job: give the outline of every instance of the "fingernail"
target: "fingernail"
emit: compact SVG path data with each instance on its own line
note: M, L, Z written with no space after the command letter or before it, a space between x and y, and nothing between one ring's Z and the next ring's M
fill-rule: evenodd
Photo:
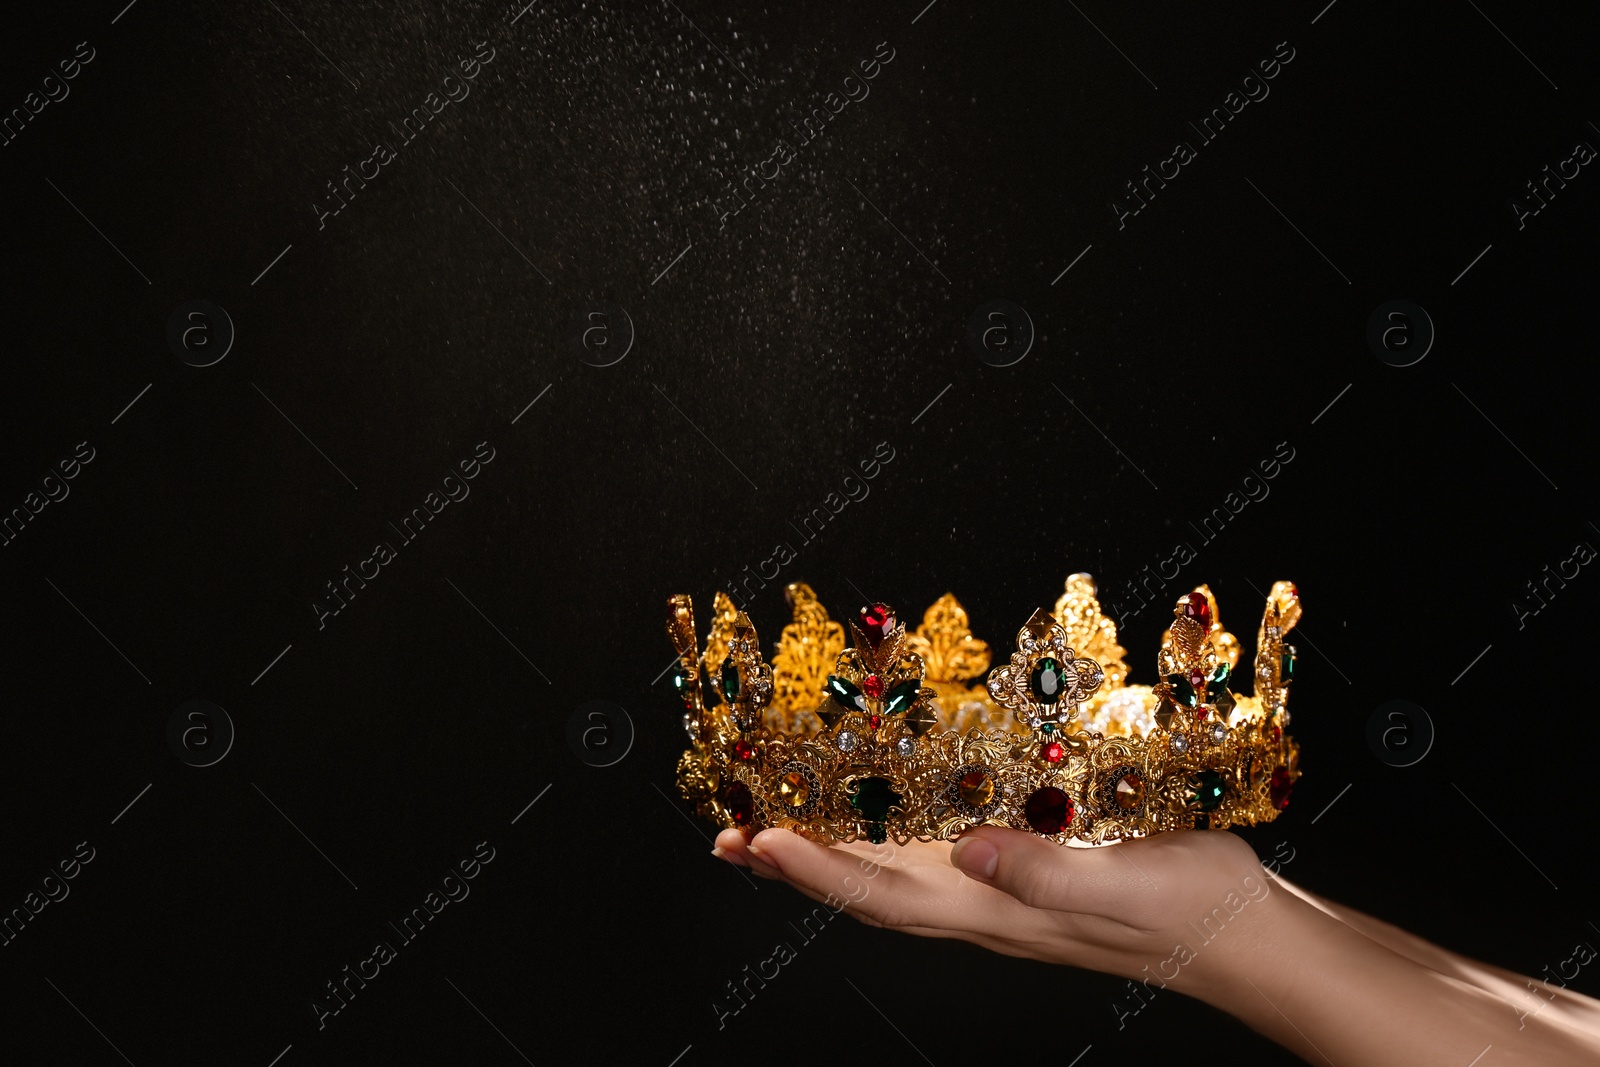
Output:
M760 834L748 846L748 851L761 862L775 871L782 871L781 865L772 853L758 845L756 841L760 839Z
M999 854L998 849L991 843L981 838L973 837L962 837L953 847L950 856L951 864L964 872L984 878L991 878L997 870Z
M720 847L714 847L712 851L712 855L735 866L744 867L750 866L742 857L734 853L724 850Z

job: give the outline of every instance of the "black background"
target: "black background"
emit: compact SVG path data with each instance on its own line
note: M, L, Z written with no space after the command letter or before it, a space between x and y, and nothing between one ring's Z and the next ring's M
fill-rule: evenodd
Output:
M799 556L749 607L766 641L786 622L782 582L807 580L839 617L870 596L910 614L952 590L995 645L1085 569L1110 593L1186 540L1198 553L1161 599L1208 581L1247 646L1270 581L1296 580L1306 605L1294 714L1306 772L1287 815L1246 835L1263 855L1293 849L1285 876L1457 950L1531 974L1598 940L1592 837L1591 567L1520 622L1512 600L1597 531L1591 417L1596 211L1590 165L1520 230L1511 199L1597 132L1591 39L1557 15L1497 4L1128 6L585 4L214 5L114 0L7 17L0 105L9 112L85 39L95 57L0 153L6 275L0 504L8 514L83 440L96 458L0 552L6 691L4 910L85 840L96 858L2 950L10 1062L262 1064L382 1062L702 1064L747 1060L957 1063L979 1056L1103 1064L1180 1050L1189 1064L1289 1058L1221 1014L1169 994L1117 1026L1122 981L836 923L721 1030L711 1003L809 908L797 894L717 863L672 785L683 733L665 681L664 598L711 592L788 541ZM323 1030L309 1004L483 840L496 859ZM320 630L311 603L484 440L496 458L399 558ZM714 200L884 40L895 58L762 195L719 230ZM1295 58L1122 230L1107 203L1286 40ZM239 732L227 759L201 770L176 760L165 739L172 710L193 697L225 706ZM1438 730L1428 757L1404 770L1382 764L1365 739L1372 710L1396 697L1422 704ZM1427 308L1439 339L1416 366L1385 366L1364 341L1368 314L1396 297ZM1026 307L1039 338L1016 366L986 366L965 343L967 316L995 297ZM593 769L566 745L567 716L590 698L625 706L638 734L622 763ZM221 363L189 367L164 340L172 309L198 297L225 307L238 337ZM638 338L622 363L586 366L567 342L568 318L598 299L626 307ZM403 146L389 129L482 42L495 48L470 92ZM883 441L895 458L810 544L792 528ZM1208 544L1190 531L1282 443L1295 459ZM398 157L319 230L315 201L378 140ZM1148 681L1165 611L1158 602L1123 627L1136 680Z

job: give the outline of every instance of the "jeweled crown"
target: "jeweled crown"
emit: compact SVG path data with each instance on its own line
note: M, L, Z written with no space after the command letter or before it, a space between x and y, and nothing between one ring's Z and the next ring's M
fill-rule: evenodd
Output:
M691 746L678 763L678 788L701 814L726 828L786 827L823 841L946 839L982 822L1021 828L1063 843L1070 837L1096 843L1174 829L1252 824L1271 820L1286 807L1298 770L1298 746L1284 731L1296 653L1283 640L1301 615L1297 589L1287 581L1273 584L1258 633L1251 697L1231 691L1241 646L1222 626L1214 596L1204 584L1178 599L1158 657L1158 684L1131 685L1113 622L1102 613L1089 574L1073 574L1051 613L1037 609L1017 635L1015 653L991 670L991 648L970 633L966 612L951 594L932 604L913 633L886 604L868 605L849 624L851 644L806 584L790 584L786 591L793 614L767 663L749 617L719 592L706 645L698 648L691 599L683 594L669 599L668 632L680 659L672 677Z

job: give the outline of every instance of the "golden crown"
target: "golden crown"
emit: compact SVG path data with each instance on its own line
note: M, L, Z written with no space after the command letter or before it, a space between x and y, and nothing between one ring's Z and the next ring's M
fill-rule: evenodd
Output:
M970 634L966 612L952 594L939 598L911 634L888 605L870 604L849 624L852 646L806 584L785 589L793 613L768 664L748 616L719 592L706 645L698 648L691 598L680 594L669 600L668 633L680 658L671 680L686 709L683 719L691 744L677 768L678 788L703 816L726 828L786 827L821 841L948 839L982 822L1024 829L1063 843L1070 837L1096 843L1175 829L1255 824L1273 819L1287 804L1298 769L1298 746L1284 731L1295 653L1283 640L1301 615L1298 592L1288 581L1273 584L1258 633L1252 696L1234 695L1229 686L1240 656L1239 641L1221 625L1215 597L1204 584L1178 599L1158 657L1159 684L1131 685L1113 622L1102 614L1089 574L1073 574L1051 614L1038 609L1017 635L1015 653L992 671L990 647Z

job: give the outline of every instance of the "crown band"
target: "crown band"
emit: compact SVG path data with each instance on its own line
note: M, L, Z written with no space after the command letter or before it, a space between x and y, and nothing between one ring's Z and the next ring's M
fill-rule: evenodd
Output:
M1274 583L1258 633L1252 696L1234 695L1229 685L1240 657L1240 643L1221 626L1215 598L1204 584L1179 598L1158 657L1158 685L1131 685L1113 622L1101 613L1091 577L1074 573L1052 614L1037 610L1018 634L1014 654L990 671L990 647L970 634L966 612L951 594L939 598L913 633L883 604L869 605L849 624L851 643L804 583L785 589L793 613L768 664L748 616L719 592L705 647L698 648L691 599L685 594L669 599L668 632L680 659L673 676L691 746L677 764L678 788L703 816L726 828L786 827L822 841L946 840L980 823L1005 825L1055 839L1097 843L1176 829L1268 822L1287 806L1298 771L1298 746L1284 731L1295 650L1283 641L1300 616L1299 594L1289 582Z

